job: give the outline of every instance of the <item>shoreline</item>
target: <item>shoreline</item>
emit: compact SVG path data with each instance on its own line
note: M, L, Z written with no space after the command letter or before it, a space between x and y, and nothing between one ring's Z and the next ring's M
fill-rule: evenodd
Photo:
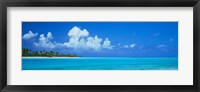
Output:
M21 57L24 58L81 58L79 57Z
M147 57L143 58L133 57L21 57L24 58L112 58L110 59L115 58L119 58L117 59L124 58L129 58L142 59L152 59L156 58L161 59L167 59L165 58L170 59L174 59L174 58L178 59L178 57Z

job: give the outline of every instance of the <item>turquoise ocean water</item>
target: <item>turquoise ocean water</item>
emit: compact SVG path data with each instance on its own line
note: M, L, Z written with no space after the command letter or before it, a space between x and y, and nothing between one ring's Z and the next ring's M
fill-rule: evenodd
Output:
M35 58L22 58L22 70L178 70L178 59L176 58L121 58L123 57L115 58L108 57L110 58L98 57L89 57L71 58L39 58L33 57Z

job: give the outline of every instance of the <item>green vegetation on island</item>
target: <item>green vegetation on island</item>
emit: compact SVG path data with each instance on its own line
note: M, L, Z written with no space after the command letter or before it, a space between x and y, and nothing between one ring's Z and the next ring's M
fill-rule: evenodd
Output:
M26 48L22 48L22 56L25 57L79 57L77 55L73 54L59 54L59 52L49 51L49 52L44 50L36 51Z

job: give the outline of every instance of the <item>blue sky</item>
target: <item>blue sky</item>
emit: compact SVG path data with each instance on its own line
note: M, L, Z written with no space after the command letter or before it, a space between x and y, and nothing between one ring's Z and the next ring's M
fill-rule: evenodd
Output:
M50 50L65 54L75 54L79 56L94 57L178 57L178 22L22 22L22 47L31 49L36 51L43 50L50 51Z

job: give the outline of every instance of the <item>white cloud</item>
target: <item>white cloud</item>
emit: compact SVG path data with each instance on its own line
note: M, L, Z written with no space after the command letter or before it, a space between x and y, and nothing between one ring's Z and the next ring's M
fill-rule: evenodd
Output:
M48 32L47 37L47 39L53 39L52 33L50 32Z
M24 34L22 38L28 40L26 39L30 39L38 35L38 33L34 33L36 34L32 33L32 31L27 32L29 33Z
M111 46L111 42L107 37L103 42L102 38L100 38L96 35L93 37L89 36L89 32L85 29L82 30L76 26L73 27L73 28L69 30L68 34L69 38L69 41L68 42L60 43L54 42L54 43L50 41L54 38L51 32L48 32L47 36L45 38L44 34L41 34L39 40L39 42L34 42L34 45L40 47L53 49L54 48L65 48L82 49L90 49L98 51L101 49L111 49L115 46Z
M162 51L167 52L170 50L169 46L164 44L161 44L157 46L158 50Z
M85 47L85 39L84 38L89 36L89 32L85 29L82 30L76 26L74 26L68 33L69 38L70 36L69 42L66 43L67 47L72 48L78 48Z
M76 26L75 26L68 32L68 36L73 37L85 37L89 36L89 32L85 29L82 30Z
M101 49L101 45L102 39L100 38L98 38L97 34L94 38L92 37L88 37L87 40L86 44L87 48L96 50L100 50Z
M124 45L124 48L129 48L129 45Z
M111 46L111 41L107 38L106 38L103 43L103 48L110 49L111 49L115 46Z
M162 48L167 46L163 44L162 44L161 44L156 47L158 48Z
M43 33L42 35L41 33L39 40L39 42L34 42L34 45L40 47L52 49L56 47L55 43L53 43L49 40L53 39L52 33L50 32L49 31L46 38Z
M111 41L107 38L103 41L102 38L100 38L96 35L93 37L89 36L89 32L85 29L81 30L79 27L75 26L68 32L69 40L69 42L66 42L66 45L68 48L81 49L79 48L84 49L92 49L97 51L103 48L107 49L111 49L114 47L112 46L111 45ZM103 42L103 43L102 45L102 40Z
M124 45L124 48L135 48L136 46L136 44L132 44L128 45Z
M131 44L130 47L132 48L136 47L136 44Z

